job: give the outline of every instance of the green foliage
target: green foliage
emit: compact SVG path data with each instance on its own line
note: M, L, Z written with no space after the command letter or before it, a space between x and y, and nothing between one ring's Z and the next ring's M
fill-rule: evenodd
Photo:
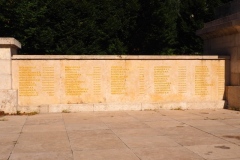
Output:
M183 1L177 0L85 0L36 0L32 1L24 0L0 0L0 37L14 37L22 43L22 54L113 54L191 54L202 51L202 40L195 35L196 30L203 28L203 23L213 19L214 9L218 6L230 0L217 0L213 1L201 0L187 0Z

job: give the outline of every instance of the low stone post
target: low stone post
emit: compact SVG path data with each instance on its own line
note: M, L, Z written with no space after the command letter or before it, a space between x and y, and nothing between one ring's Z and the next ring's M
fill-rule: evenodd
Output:
M0 111L4 111L6 113L16 113L17 111L18 102L17 101L17 90L13 90L12 87L12 65L11 58L12 60L12 55L17 54L17 49L22 47L21 46L21 45L16 39L12 38L0 38Z

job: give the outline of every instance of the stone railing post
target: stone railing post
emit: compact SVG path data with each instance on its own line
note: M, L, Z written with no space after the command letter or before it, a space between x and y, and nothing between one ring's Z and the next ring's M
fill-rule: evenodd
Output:
M12 85L12 63L11 58L12 60L12 55L17 54L17 49L21 48L21 44L15 39L13 38L0 38L0 111L4 111L6 113L16 113L17 109L18 102L17 101L17 90L13 90Z

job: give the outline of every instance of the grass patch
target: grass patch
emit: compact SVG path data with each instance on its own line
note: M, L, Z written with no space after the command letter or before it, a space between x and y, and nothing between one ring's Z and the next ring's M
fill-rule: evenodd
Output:
M1 118L0 121L7 121L7 119L5 118Z
M180 107L176 107L178 108L173 108L170 110L179 110L183 111L185 110Z
M229 107L229 109L237 111L240 111L240 107L236 107L232 106L233 107Z
M32 112L26 113L28 116L29 114L29 116L38 114L38 112L34 111Z
M71 113L69 110L65 109L61 111L63 112L61 113Z

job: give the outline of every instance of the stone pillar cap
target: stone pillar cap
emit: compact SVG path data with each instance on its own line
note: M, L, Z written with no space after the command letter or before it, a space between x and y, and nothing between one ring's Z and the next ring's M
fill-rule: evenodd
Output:
M21 43L17 40L15 38L9 37L3 37L5 38L1 37L0 38L0 48L8 47L13 48L21 48Z

